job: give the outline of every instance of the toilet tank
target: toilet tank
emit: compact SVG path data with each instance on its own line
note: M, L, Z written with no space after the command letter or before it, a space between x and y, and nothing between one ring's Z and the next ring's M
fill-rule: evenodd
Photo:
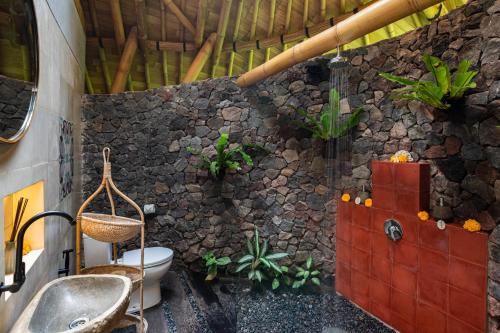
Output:
M95 240L84 234L83 235L84 254L85 262L85 267L92 267L92 266L108 264L112 261L112 249L111 244Z

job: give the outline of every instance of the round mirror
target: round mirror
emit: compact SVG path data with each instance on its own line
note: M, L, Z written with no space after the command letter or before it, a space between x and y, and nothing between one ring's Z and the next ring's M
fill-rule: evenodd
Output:
M32 118L37 89L38 67L38 45L35 14L32 0L0 0L0 142L7 143L14 143L20 140L28 129Z

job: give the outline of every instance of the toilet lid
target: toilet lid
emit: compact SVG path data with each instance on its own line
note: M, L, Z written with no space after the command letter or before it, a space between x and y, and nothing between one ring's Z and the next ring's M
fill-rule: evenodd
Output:
M144 248L144 267L150 267L160 265L167 262L171 260L173 256L173 252L170 248L156 247L149 248ZM140 266L140 257L141 253L140 248L136 250L128 251L124 252L123 257L123 264L130 266Z

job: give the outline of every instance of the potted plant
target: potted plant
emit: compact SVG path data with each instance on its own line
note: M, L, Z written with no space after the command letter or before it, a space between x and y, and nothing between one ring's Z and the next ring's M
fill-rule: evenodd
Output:
M329 158L336 158L336 143L339 138L345 136L351 128L356 127L360 120L360 115L363 110L362 108L358 108L349 114L342 114L340 95L336 89L332 88L329 92L329 103L325 105L318 120L303 109L292 106L289 106L305 118L305 121L293 121L294 124L312 133L312 138L326 143L326 147L331 149L332 154Z

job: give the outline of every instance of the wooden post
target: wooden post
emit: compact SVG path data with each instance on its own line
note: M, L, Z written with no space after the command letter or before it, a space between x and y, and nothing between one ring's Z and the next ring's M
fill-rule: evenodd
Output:
M243 10L244 0L239 0L236 19L232 38L232 42L234 42L237 40L241 23L241 19ZM232 76L233 72L234 60L236 52L235 53L233 49L231 49L230 58L228 68L228 76Z
M278 55L269 61L259 66L253 70L239 77L236 83L241 87L246 87L292 66L296 64L350 42L366 34L381 28L389 24L428 7L437 4L441 0L421 0L417 1L409 0L382 0L358 12L349 18L309 39Z
M184 27L194 35L196 34L196 30L192 23L189 20L173 1L174 0L163 0L164 3L172 12L179 20Z
M196 80L199 74L204 66L211 55L214 48L214 45L216 41L217 35L216 33L212 33L207 39L193 61L191 65L186 74L182 80L182 83L188 83Z
M197 17L196 30L194 42L197 47L200 47L203 42L203 38L205 26L207 10L207 0L199 0L198 4Z
M162 0L160 0L161 16L161 37L164 42L167 38L166 25L166 11L165 6ZM167 55L168 55L166 50L162 50L162 63L163 77L163 81L165 86L168 85L168 64Z
M254 0L253 14L251 27L250 32L250 38L251 40L255 38L257 21L259 12L260 0ZM248 62L248 70L252 70L253 68L253 64L254 52L252 48L249 53Z
M126 41L116 73L111 90L111 93L117 93L123 91L125 83L127 77L135 55L138 46L137 33L137 27L133 27L130 31Z
M213 53L213 63L211 77L215 77L216 72L216 68L219 62L223 44L225 37L226 32L229 19L232 2L232 0L224 0L222 4L218 25L217 32L217 38Z
M273 32L274 28L274 24L276 7L276 0L271 0L270 5L270 14L267 31L267 36L268 38L272 37ZM270 55L271 48L266 48L265 59L265 61L269 61Z

